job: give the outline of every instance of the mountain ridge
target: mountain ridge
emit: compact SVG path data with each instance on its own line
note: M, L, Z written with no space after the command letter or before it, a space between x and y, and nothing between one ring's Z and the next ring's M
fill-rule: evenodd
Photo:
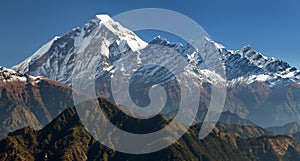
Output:
M238 160L242 159L247 160L264 160L268 159L277 160L297 160L300 155L300 148L289 136L267 136L265 130L257 127L233 125L217 124L212 133L203 140L198 140L198 131L201 125L195 125L181 138L169 147L160 151L148 154L136 155L120 153L107 148L92 138L81 124L76 112L75 108L69 108L62 113L50 123L41 130L37 131L29 127L24 128L11 133L5 139L0 141L0 158L11 160L21 159L26 160L55 160L59 159L64 160ZM107 116L113 117L117 109L114 105L102 99L97 99L107 113ZM164 117L159 117L158 122L167 122ZM132 122L128 120L119 120L118 126L122 126L120 122ZM142 129L145 128L144 125L130 128Z
M211 94L206 88L202 88L205 84L209 84L217 86L221 78L217 73L208 68L226 70L227 98L224 111L228 111L263 127L274 126L300 120L300 101L297 96L300 92L300 71L283 60L274 58L269 58L256 51L249 46L246 46L239 50L227 50L224 46L204 37L201 45L201 49L195 49L191 42L185 45L178 43L171 43L161 37L156 37L147 44L131 31L112 19L106 17L108 23L102 23L97 17L87 22L83 27L73 29L68 33L54 41L49 50L38 54L43 56L35 60L25 61L14 67L14 69L23 73L27 73L35 75L41 75L58 81L70 86L72 86L72 80L86 79L90 75L82 72L82 69L89 69L95 76L96 95L105 97L113 101L112 92L109 88L111 84L110 80L116 70L120 70L124 78L128 78L128 71L135 70L139 70L133 67L132 63L141 63L141 55L145 51L152 52L157 55L167 53L169 50L161 50L155 53L155 49L152 45L157 45L166 47L179 53L187 60L188 65L184 70L185 77L193 80L201 92ZM121 67L117 68L117 63L121 61L122 57L131 55L132 61ZM158 82L161 80L170 80L174 78L165 73L165 77L153 78L151 82ZM157 64L170 64L174 66L173 60L156 60ZM144 69L144 73L159 72L159 68ZM208 108L209 103L203 103L204 107L200 108ZM175 110L170 108L165 114ZM265 117L265 113L269 113L271 117ZM211 96L205 96L208 101ZM175 93L167 93L171 96ZM81 54L82 58L77 55ZM175 89L172 91L179 91ZM138 96L142 94L137 93Z
M0 120L1 124L0 129L0 133L5 136L8 132L13 131L26 126L31 126L36 129L40 129L49 122L61 112L67 108L74 105L73 100L72 94L79 94L78 92L74 91L69 87L63 84L53 80L40 76L35 77L27 74L22 74L8 68L0 67L0 112Z

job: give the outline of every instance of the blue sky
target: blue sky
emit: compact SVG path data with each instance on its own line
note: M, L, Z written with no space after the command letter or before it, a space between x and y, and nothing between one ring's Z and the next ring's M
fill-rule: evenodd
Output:
M188 1L178 0L118 0L47 0L1 0L0 5L0 65L10 67L20 62L33 53L42 45L57 35L62 35L74 28L82 25L97 14L103 13L107 13L113 16L117 14L128 10L142 8L163 8L176 11L188 16L193 19L201 25L215 41L220 43L229 49L239 49L243 46L250 45L256 50L261 52L267 56L279 57L287 61L294 66L300 67L300 9L300 2L297 0L276 1L272 0L201 0ZM141 36L148 41L152 35L142 35Z

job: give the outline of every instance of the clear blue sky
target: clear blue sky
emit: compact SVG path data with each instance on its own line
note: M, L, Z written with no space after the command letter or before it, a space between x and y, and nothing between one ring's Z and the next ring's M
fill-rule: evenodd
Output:
M10 67L20 62L30 55L42 45L57 35L62 35L75 27L82 25L97 14L102 13L107 13L113 16L124 11L133 9L154 7L175 10L190 17L199 23L209 34L214 40L222 44L229 49L239 49L245 45L251 45L255 49L268 56L278 57L287 61L292 65L300 67L300 2L297 0L247 0L195 0L193 1L173 0L82 0L1 0L0 5L0 65ZM149 35L140 35L147 40L150 39Z

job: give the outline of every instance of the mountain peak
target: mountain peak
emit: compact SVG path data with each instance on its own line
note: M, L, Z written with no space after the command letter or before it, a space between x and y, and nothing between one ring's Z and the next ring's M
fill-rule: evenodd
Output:
M170 43L167 39L162 37L159 35L157 36L148 43L151 44L157 44L166 46L167 45Z
M214 46L218 49L224 49L225 47L219 43L218 43L214 41L210 38L206 36L203 37L204 43L209 44Z
M113 20L108 14L100 14L96 15L96 18L100 20L100 23L102 23Z
M243 46L241 50L244 51L248 51L253 50L252 46L248 45L244 46Z
M115 21L107 14L101 14L94 17L81 27L77 27L59 38L56 37L52 40L43 46L31 56L19 64L13 67L13 69L22 73L27 73L31 75L37 76L41 75L46 77L51 78L66 84L70 85L71 81L71 74L75 68L78 69L82 66L76 66L74 62L80 52L91 56L87 58L82 65L89 65L89 62L93 62L96 60L103 61L103 64L109 64L111 60L108 60L110 55L115 55L122 54L122 51L130 50L137 51L147 46L147 43L138 37L135 33L124 27L119 23ZM118 51L118 53L110 54L110 51ZM93 48L93 51L88 49ZM112 49L116 47L116 50Z

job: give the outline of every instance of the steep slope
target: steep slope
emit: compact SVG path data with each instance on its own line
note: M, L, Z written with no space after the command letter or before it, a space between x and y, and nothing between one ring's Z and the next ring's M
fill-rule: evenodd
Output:
M61 112L67 108L73 106L72 92L71 88L58 82L42 77L34 77L26 74L24 75L10 69L0 67L0 120L1 125L0 128L0 134L5 135L9 132L28 126L38 129L42 128L43 126L47 124Z
M65 109L69 107L73 106L73 99L72 94L78 93L67 86L50 79L39 76L37 77L31 76L27 74L22 74L10 69L0 67L0 108L1 112L0 117L1 124L0 131L0 137L2 138L9 132L19 129L23 127L30 126L35 129L39 129L48 123L61 112ZM220 121L231 124L236 124L240 123L244 125L255 125L246 120L241 119L233 114L227 113L222 116ZM198 117L203 119L206 111L204 111L201 116Z
M12 68L23 73L28 73L32 75L39 75L56 80L65 84L71 85L71 80L72 72L78 69L88 67L90 68L89 64L94 65L92 62L99 61L99 66L101 66L102 70L110 65L112 60L117 59L121 53L129 52L129 50L136 51L146 46L148 44L144 42L131 31L123 27L117 22L113 21L108 15L98 15L88 22L81 28L78 27L61 37L56 37L44 46L32 56L23 62ZM75 64L76 56L83 52L87 52L85 59L87 60L82 60L81 64Z
M291 66L286 62L281 59L276 58L272 57L270 58L265 56L261 53L256 51L250 46L245 46L239 50L227 50L224 46L213 41L206 37L204 37L204 40L201 45L201 48L197 50L190 44L183 45L178 43L171 43L166 39L159 36L152 40L149 44L158 44L163 46L167 46L177 51L186 57L188 61L198 66L199 69L206 69L206 66L214 67L213 61L209 60L221 60L223 63L223 67L226 71L226 76L229 86L236 83L245 84L249 84L256 81L265 82L271 84L284 83L293 81L296 82L300 79L300 70L298 70L294 67Z
M300 118L300 102L299 97L297 97L300 93L300 89L298 84L294 82L287 83L281 84L276 84L271 86L263 82L254 82L246 85L236 84L228 88L228 93L234 96L239 99L242 103L244 107L244 113L238 112L237 114L261 126L265 127L276 126L280 126L292 122L299 122ZM234 110L233 108L229 110Z
M297 160L300 155L300 151L299 147L290 137L284 136L267 136L264 130L258 127L240 126L236 125L232 126L224 124L218 124L211 134L203 140L198 140L198 132L201 125L196 125L189 130L182 138L169 147L160 151L148 154L140 155L134 155L115 152L100 144L92 138L81 124L74 108L70 108L65 111L39 132L29 127L10 133L8 137L0 141L0 158L3 160L166 160L245 160L288 160L290 161ZM161 115L154 119L152 123L159 126L154 127L148 126L143 126L138 122L132 122L131 118L123 114L118 121L113 118L119 116L120 111L112 104L103 99L98 99L99 103L110 119L115 121L116 125L123 127L128 121L136 125L129 128L141 131L151 131L164 126L168 123L168 119Z
M168 42L165 38L157 37L148 44L158 44L172 48L186 56L187 60L198 67L198 73L208 79L217 81L213 73L208 70L206 66L215 66L214 61L211 61L217 59L222 61L223 67L226 71L227 85L227 97L225 105L225 109L233 113L237 114L241 117L251 121L256 124L264 127L273 126L277 126L296 121L296 123L300 121L300 104L299 94L300 84L299 79L300 71L280 59L274 58L269 58L254 50L250 46L246 46L239 50L227 50L224 46L206 38L198 52L190 44L184 45ZM202 56L205 56L205 60L209 60L209 64L205 64L204 60ZM206 81L202 79L201 81Z
M246 46L239 50L228 50L223 46L205 37L201 45L201 49L196 49L190 44L183 45L178 43L171 43L162 37L157 37L147 44L140 39L131 31L123 27L106 15L98 15L83 26L84 27L74 29L60 38L56 38L48 43L31 57L13 68L23 73L29 73L36 76L41 75L61 82L72 87L72 78L86 80L94 76L97 96L101 96L113 100L111 89L111 78L116 70L120 70L124 79L130 79L128 76L129 71L137 71L131 90L132 97L139 96L141 100L136 101L135 103L142 102L146 104L149 98L145 97L145 93L152 84L147 82L171 82L175 77L156 67L158 66L139 69L134 68L132 64L140 62L140 54L143 53L157 55L165 55L170 49L176 51L180 54L187 60L188 64L184 69L185 78L194 80L193 82L204 96L200 109L201 113L198 116L198 120L203 120L209 104L211 89L204 86L207 84L212 84L217 85L220 81L220 77L214 72L209 69L225 68L227 81L227 97L225 105L225 110L238 115L240 117L249 120L255 124L265 127L276 126L300 120L300 100L298 96L300 93L300 71L293 67L283 60L275 58L269 58L256 51L249 46ZM168 84L164 86L168 94L167 98L172 98L172 102L167 102L166 109L162 112L165 114L175 111L178 106L179 96L178 86L172 87ZM123 66L118 68L118 64L122 55L130 55L131 61ZM177 65L172 59L166 60L162 58L156 60L157 64L169 64L173 67ZM150 45L159 45L168 48L169 50L157 50ZM146 72L154 75L150 80L145 81L145 79L149 79L149 75L144 76ZM82 69L89 69L93 74L82 72ZM191 91L182 91L188 95ZM220 63L215 63L220 61L223 67L219 67ZM82 60L78 55L83 55ZM120 87L124 84L118 84Z
M171 50L167 48L158 52L156 46L149 46L139 38L132 32L110 18L106 15L98 15L82 27L74 29L62 37L52 41L52 45L46 45L50 50L41 50L25 61L13 68L22 73L29 73L33 75L41 75L61 82L78 89L72 82L82 80L86 81L90 80L90 82L81 84L88 89L89 85L95 82L96 95L104 97L111 100L114 100L111 89L111 79L116 70L121 71L122 80L130 80L132 85L130 87L130 96L124 94L123 98L133 97L134 102L141 106L145 106L150 102L146 91L153 85L159 83L164 87L167 92L167 96L168 100L163 111L166 114L178 110L180 98L180 92L178 82L176 82L174 74L157 65L140 68L135 67L135 63L138 64L144 60L139 57L142 53L148 59L154 56L162 58L155 59L155 64L169 64L171 69L176 69L179 63L173 62L178 60L175 56L168 60L160 56L165 55ZM201 80L207 78L196 75L193 67L188 65L178 71L185 69L182 73L184 79L182 82L191 79L194 86L205 93L204 88L201 87ZM192 98L195 95L194 88L182 88L187 90L181 91ZM123 66L120 67L121 55L125 55L130 61L123 62ZM135 80L129 77L131 71L135 71ZM118 87L124 87L124 82L116 83ZM202 109L207 107L201 106ZM95 81L91 80L95 78Z

